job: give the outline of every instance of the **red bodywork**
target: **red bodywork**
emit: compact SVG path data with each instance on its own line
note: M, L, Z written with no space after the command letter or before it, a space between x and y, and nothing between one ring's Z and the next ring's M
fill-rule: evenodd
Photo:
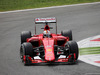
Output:
M66 58L57 59L56 61L56 59L54 51L54 45L63 46L64 47L66 42L69 41L69 37L65 37L60 34L56 34L52 33L51 32L50 37L44 37L44 36L43 32L42 34L32 36L32 37L27 39L27 43L28 42L32 43L33 47L33 48L38 47L42 45L44 46L44 60L38 59L33 59L33 58L29 56L28 59L29 59L31 63L38 63L53 62L68 62L68 60L73 56L71 55L70 55ZM44 28L44 32L45 30L49 30L50 32L50 28L47 24ZM23 59L25 63L26 61L26 57L24 54ZM37 56L40 54L37 52L36 55ZM74 55L74 60L76 57L74 53ZM60 53L62 52L57 52Z

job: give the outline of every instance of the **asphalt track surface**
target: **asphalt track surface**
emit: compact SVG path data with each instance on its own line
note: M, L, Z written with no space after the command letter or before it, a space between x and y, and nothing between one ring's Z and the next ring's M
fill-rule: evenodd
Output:
M33 21L35 17L56 17L58 20L58 34L61 30L72 29L73 33L74 40L78 41L77 42L88 37L94 36L100 34L100 4L96 4L92 5L88 5L76 6L69 7L57 8L38 10L32 11L20 12L10 13L0 14L0 75L84 75L87 73L100 73L100 68L95 66L93 66L89 64L87 64L79 60L78 59L78 63L74 65L44 65L28 66L24 66L21 62L19 55L20 43L20 32L26 30L31 30L33 34L34 32L34 21Z

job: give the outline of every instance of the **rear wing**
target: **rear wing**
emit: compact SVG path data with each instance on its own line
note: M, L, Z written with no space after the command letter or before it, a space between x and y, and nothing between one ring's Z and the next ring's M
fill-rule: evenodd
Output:
M45 24L52 23L56 23L56 35L57 33L57 19L54 17L51 17L47 18L35 18L35 35L36 33L36 24Z
M47 18L35 18L35 24L39 24L46 23L56 23L56 18L54 17L51 17Z

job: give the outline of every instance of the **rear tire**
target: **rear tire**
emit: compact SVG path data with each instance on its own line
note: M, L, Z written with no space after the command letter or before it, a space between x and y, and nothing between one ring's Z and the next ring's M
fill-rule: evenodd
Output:
M66 36L64 37L69 37L69 41L70 40L74 39L72 37L72 30L67 30L69 31L61 31L61 35Z
M68 41L67 44L69 48L69 53L75 53L76 55L76 61L78 58L79 52L77 43L74 41Z
M25 42L26 42L27 38L31 38L31 31L23 31L21 34L21 44Z

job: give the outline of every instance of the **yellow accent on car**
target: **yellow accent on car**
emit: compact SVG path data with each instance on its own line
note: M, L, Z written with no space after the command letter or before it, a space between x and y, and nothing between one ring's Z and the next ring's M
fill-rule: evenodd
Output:
M47 51L52 51L52 49L47 49Z

